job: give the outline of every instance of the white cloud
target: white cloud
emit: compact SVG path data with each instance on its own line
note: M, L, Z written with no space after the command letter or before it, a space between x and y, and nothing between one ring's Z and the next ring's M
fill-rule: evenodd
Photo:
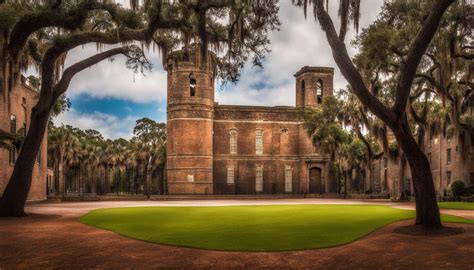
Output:
M130 139L132 136L133 128L135 125L135 121L141 117L132 116L128 116L125 118L120 118L116 116L99 112L95 112L88 114L78 112L72 108L67 112L60 115L54 119L54 123L57 125L63 124L72 126L83 129L92 129L100 131L105 138L114 139L121 138Z
M247 65L242 74L241 79L236 85L227 85L224 90L216 90L216 101L222 104L251 105L264 105L271 106L280 105L295 106L295 86L293 74L305 65L335 67L334 89L344 88L347 83L337 68L324 33L309 10L308 19L303 18L302 9L293 6L290 1L282 0L280 4L280 18L282 22L281 31L271 33L271 53L264 64L263 71ZM74 78L68 91L68 95L72 97L83 94L97 98L118 98L138 102L158 101L163 102L166 98L166 74L161 65L161 56L155 51L149 51L147 55L154 64L153 70L144 77L140 74L136 74L125 68L124 57L116 57L114 62L104 61L80 73ZM88 114L79 113L73 109L58 117L55 122L69 124L82 128L90 128L100 130L106 138L130 138L135 121L141 116L132 116L122 119L112 115L95 112ZM376 17L384 0L362 1L361 11L362 15L360 23L361 28L368 26ZM83 59L97 52L96 45L87 45L73 50L68 54L66 66ZM330 1L330 12L337 26L337 9L338 1ZM349 30L346 39L347 45L355 36L354 30ZM156 110L165 118L166 109L160 107ZM348 46L349 55L355 55L356 49ZM111 47L104 45L103 50Z
M341 74L335 63L324 32L314 18L310 9L306 20L303 15L303 10L292 5L290 1L280 1L280 18L282 22L281 31L271 33L271 54L267 57L263 70L256 72L255 67L247 66L242 74L241 79L236 85L229 85L225 90L216 92L216 101L223 104L268 105L280 105L295 106L295 84L293 75L303 66L326 66L335 68L334 89L346 88L347 83ZM362 15L360 23L361 28L368 26L375 19L384 0L373 0L369 1L362 1ZM337 28L338 24L337 10L339 1L330 1L330 12ZM347 44L357 35L352 28L348 33L346 39ZM348 46L349 55L355 55L356 49ZM261 90L255 90L255 85L262 82L264 86Z
M150 50L147 55L149 59L154 65L151 72L146 71L145 76L140 73L136 74L125 67L125 57L121 55L114 58L112 62L105 60L92 67L81 72L74 77L68 91L68 96L73 97L82 94L87 94L95 98L106 98L110 97L139 102L161 101L166 98L166 74L161 66L161 58L159 54ZM95 45L87 45L85 46L76 48L69 53L66 62L66 66L72 64L96 53L97 49ZM106 50L112 48L111 46L104 46L101 50Z

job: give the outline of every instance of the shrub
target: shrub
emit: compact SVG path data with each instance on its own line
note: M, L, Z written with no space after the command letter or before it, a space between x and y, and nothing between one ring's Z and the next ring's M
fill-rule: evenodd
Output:
M467 188L467 194L468 192L467 196L468 195L474 196L474 186L470 186Z
M457 180L451 184L451 189L454 196L457 197L462 196L468 192L466 191L468 191L465 183L461 180Z

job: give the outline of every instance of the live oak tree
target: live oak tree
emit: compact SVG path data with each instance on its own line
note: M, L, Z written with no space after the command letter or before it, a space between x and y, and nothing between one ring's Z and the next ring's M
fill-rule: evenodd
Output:
M65 92L73 76L82 70L114 55L121 54L132 56L129 60L136 63L147 63L140 48L136 46L126 46L102 52L78 62L70 66L61 73L58 68L64 60L66 53L74 47L85 44L91 39L100 38L98 32L93 32L95 20L88 16L91 10L107 10L118 24L124 25L128 24L136 26L127 19L126 12L120 10L118 6L106 3L104 4L93 1L88 1L74 5L66 4L62 5L61 1L44 2L40 1L24 2L18 4L14 1L6 1L0 6L0 10L3 14L2 21L2 60L2 89L5 99L5 103L9 102L9 96L18 80L20 69L28 67L30 58L39 65L41 72L41 83L38 103L32 109L29 129L22 145L22 150L15 164L13 173L0 201L0 215L24 216L24 207L30 186L34 162L47 126L50 113L54 108L56 103ZM117 43L116 38L111 39L112 34L103 32L101 38L109 38L109 43ZM50 28L56 27L61 30L55 31ZM99 19L100 15L92 17ZM83 31L79 34L80 27Z
M130 68L137 70L146 69L150 66L140 47L127 45L135 40L146 46L156 46L161 50L163 55L183 44L187 52L193 43L200 46L203 54L207 54L207 47L216 51L216 60L220 75L224 80L237 81L239 72L246 61L252 58L253 64L259 65L269 49L268 32L279 28L278 9L274 0L220 1L209 0L189 1L162 1L158 0L138 1L131 1L131 9L126 9L109 1L80 0L74 1L35 1L0 1L2 41L2 90L6 98L13 89L22 68L28 67L33 61L41 68L41 89L38 103L32 110L30 127L10 180L0 202L0 215L22 216L31 181L32 170L50 114L57 101L66 91L73 76L87 67L118 54L125 54L129 59L127 63ZM88 43L105 44L121 44L125 46L104 51L72 65L62 72L61 67L69 50ZM227 45L227 49L223 50L223 45Z
M425 142L430 140L434 136L457 137L460 144L461 157L466 157L473 141L471 136L472 128L468 107L473 91L473 86L469 78L470 74L469 70L474 50L468 45L471 39L474 20L473 6L454 3L442 19L440 27L424 54L416 75L408 103L408 118L415 137L421 149L425 147ZM363 75L366 81L371 80L377 85L375 91L385 104L390 105L393 101L393 85L397 82L398 69L402 64L408 52L407 47L416 35L415 29L422 23L430 7L429 3L410 1L390 1L383 5L380 16L356 38L354 44L358 46L359 52L354 58L354 62ZM397 157L403 159L404 152ZM468 162L465 158L459 162Z
M442 227L430 165L426 156L415 140L408 119L406 111L413 83L415 79L419 65L424 55L437 31L444 14L456 0L437 0L429 1L430 9L417 29L413 29L418 33L407 48L407 53L402 65L397 70L397 80L393 87L394 101L392 106L388 106L379 100L369 88L363 76L353 63L347 51L345 40L349 23L352 21L357 29L360 16L360 0L342 0L339 7L340 27L338 32L327 10L329 2L322 0L294 0L296 4L304 7L305 13L309 4L312 4L314 15L325 33L333 54L334 60L357 96L364 105L390 128L396 138L399 145L405 154L411 169L415 192L416 204L416 223L429 228L437 229Z

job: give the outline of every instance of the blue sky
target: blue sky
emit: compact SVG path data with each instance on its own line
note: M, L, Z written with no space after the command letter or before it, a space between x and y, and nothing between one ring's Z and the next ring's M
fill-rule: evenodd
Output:
M166 110L166 101L139 102L111 97L99 98L95 98L87 94L81 94L72 98L71 101L75 110L80 113L99 112L107 114L112 114L120 118L125 118L130 115L134 115L138 117L146 117L155 119L156 121L165 122L167 117L164 113Z
M130 138L136 120L143 117L148 117L161 122L166 121L166 74L161 65L161 56L157 51L149 50L146 55L153 64L153 70L144 74L135 74L125 68L124 57L118 57L112 61L104 61L76 75L69 88L67 94L72 103L71 109L54 120L56 124L69 124L84 129L90 128L98 130L107 138ZM228 84L223 88L216 87L216 101L222 104L253 105L266 105L271 106L280 105L295 106L295 86L293 74L305 65L336 67L331 53L323 32L310 13L305 21L302 10L292 6L290 0L281 0L280 9L281 31L271 33L271 52L264 63L263 69L247 65L242 72L240 81L236 84ZM362 1L362 14L361 27L365 27L375 19L384 0ZM66 67L97 52L95 44L74 49L67 56ZM344 88L347 83L336 68L334 82L335 89ZM333 18L337 20L337 5L340 1L330 1ZM354 31L349 31L347 41L356 37ZM349 53L356 54L356 49L348 47ZM104 50L110 47L104 46Z

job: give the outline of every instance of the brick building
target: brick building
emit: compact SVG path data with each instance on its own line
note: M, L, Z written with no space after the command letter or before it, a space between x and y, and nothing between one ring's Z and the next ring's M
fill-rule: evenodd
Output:
M459 140L455 135L452 139L448 139L440 135L428 139L425 148L425 152L430 162L434 185L438 195L443 196L445 192L449 190L449 187L452 182L460 180L465 182L467 186L474 186L474 149L471 145L470 149L463 150ZM373 162L374 178L373 183L380 183L380 189L372 187L374 192L379 192L389 194L393 198L399 198L403 191L408 191L409 194L413 194L413 184L411 180L410 168L403 156L393 159L388 157L384 157Z
M5 91L1 91L2 95L0 98L0 129L13 133L18 133L20 132L25 134L30 122L30 115L32 107L36 104L38 96L38 91L29 85L24 77L21 77L21 81L18 82L9 93L5 93ZM34 168L30 192L27 200L42 200L46 199L47 179L47 136L45 136ZM0 148L0 194L1 196L11 176L16 159L20 150L11 144L10 149ZM0 82L2 86L4 82Z
M333 95L333 68L305 66L295 74L296 82L296 107L278 106L274 107L221 105L214 102L216 68L210 53L204 61L198 54L185 54L180 51L168 55L166 68L168 75L168 89L167 115L168 123L167 160L167 181L169 194L244 194L269 193L336 193L336 184L329 180L329 157L317 152L303 126L298 112L299 108L307 106L318 106L326 96Z
M463 144L457 134L449 138L446 137L441 134L430 135L428 131L424 144L424 151L428 158L430 163L432 172L434 185L438 196L443 196L452 182L460 180L465 182L467 186L474 186L474 134L470 133L470 138L464 138L467 143ZM394 159L387 157L374 161L373 166L375 176L373 183L381 183L380 192L389 194L393 198L399 198L403 191L408 191L409 195L414 193L413 186L411 179L410 167L402 155L398 158ZM472 117L474 116L474 96L471 96L466 113ZM467 80L474 85L474 63L471 63ZM396 140L391 136L390 140Z

